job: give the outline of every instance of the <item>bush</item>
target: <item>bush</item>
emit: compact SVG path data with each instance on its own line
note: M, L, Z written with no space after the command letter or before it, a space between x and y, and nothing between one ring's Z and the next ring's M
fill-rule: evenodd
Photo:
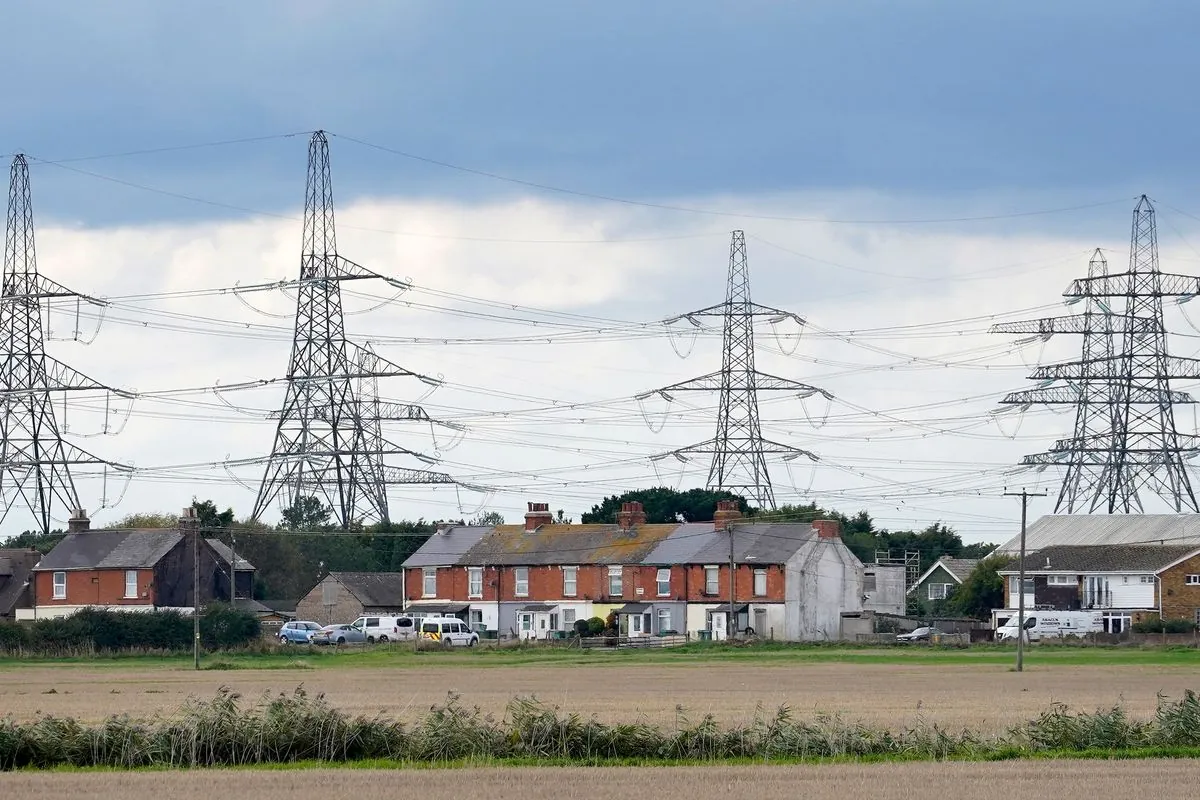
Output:
M134 612L87 608L67 617L37 620L30 623L0 623L0 651L37 653L51 655L84 650L91 652L116 652L129 650L182 651L191 649L193 634L193 621L177 611ZM254 615L225 606L215 605L207 609L201 619L201 642L206 649L225 649L242 646L257 640L261 635L259 622Z
M574 624L573 627L575 635L579 637L585 637L590 635L590 621L586 619L577 619Z
M1135 623L1130 627L1133 632L1142 634L1161 633L1175 634L1182 633L1190 633L1196 631L1196 625L1192 621L1181 619L1150 619L1141 622Z
M593 617L587 620L588 631L588 635L593 636L597 636L604 632L606 625L604 620L599 617Z

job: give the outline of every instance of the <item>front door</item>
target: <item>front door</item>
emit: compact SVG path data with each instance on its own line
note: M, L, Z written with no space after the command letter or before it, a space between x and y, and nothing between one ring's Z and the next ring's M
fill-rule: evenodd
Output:
M727 635L726 627L727 613L713 611L711 617L712 640L722 640L726 639Z
M518 616L519 639L530 639L534 637L535 633L533 623L533 612L521 612Z
M643 635L643 618L641 614L634 614L629 617L630 623L629 636L634 637Z

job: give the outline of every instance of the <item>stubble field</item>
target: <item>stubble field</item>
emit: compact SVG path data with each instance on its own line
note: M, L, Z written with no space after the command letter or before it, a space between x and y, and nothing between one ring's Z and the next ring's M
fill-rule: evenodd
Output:
M819 800L859 796L882 800L937 796L971 800L1052 795L1057 800L1090 800L1119 788L1120 792L1167 800L1194 797L1197 767L1188 761L1077 761L784 766L593 768L489 768L469 770L410 770L398 775L395 771L322 769L275 771L219 770L125 773L32 773L0 774L0 797L52 797L67 800L153 800L165 796L180 800L204 800L216 796L252 796L260 800L324 800L331 797L418 798L425 800L459 800L464 797L487 797L491 800L536 800L581 797L653 797L659 800L688 800L716 797L762 800L797 797Z
M1200 673L1194 665L1074 665L1034 666L1020 675L1001 663L774 663L696 661L670 664L567 664L543 665L406 664L402 667L330 666L313 669L246 669L196 672L179 665L24 665L0 669L0 715L24 720L47 714L95 722L115 713L143 717L172 713L190 697L209 699L224 685L253 700L265 693L289 692L301 685L310 693L324 693L332 705L352 713L415 720L454 691L462 702L500 715L514 696L532 696L565 710L611 722L641 721L671 727L681 706L691 720L710 713L724 723L747 722L759 706L769 712L786 703L796 715L831 713L894 729L922 720L955 729L967 727L988 733L1035 717L1056 702L1087 712L1121 703L1135 717L1153 713L1159 693L1178 699L1186 688L1200 688Z

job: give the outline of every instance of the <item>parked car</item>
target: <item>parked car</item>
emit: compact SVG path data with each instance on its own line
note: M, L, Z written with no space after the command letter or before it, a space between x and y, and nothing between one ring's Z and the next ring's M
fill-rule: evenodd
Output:
M930 641L936 635L944 635L944 633L938 629L928 626L924 626L918 628L911 632L897 635L897 641L905 642Z
M349 624L326 625L311 636L311 643L315 645L340 645L350 643L362 643L366 641L365 635L362 630Z
M402 641L415 638L417 629L416 624L412 618L401 616L364 616L356 619L351 626L363 632L365 639L368 643L386 643L392 641Z
M282 626L278 635L281 643L288 644L308 644L315 633L320 630L321 626L314 622L308 621L289 621Z
M472 630L468 624L457 618L451 617L429 617L421 620L420 633L421 638L439 642L446 646L462 646L473 647L479 643L479 634Z

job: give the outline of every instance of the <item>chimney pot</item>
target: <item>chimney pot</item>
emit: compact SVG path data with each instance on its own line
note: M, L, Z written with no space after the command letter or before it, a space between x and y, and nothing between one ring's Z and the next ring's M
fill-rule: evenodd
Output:
M646 524L646 515L643 505L640 501L630 501L622 503L622 508L616 515L618 527L623 531L630 531L638 527Z
M714 517L714 528L718 529L722 529L729 523L742 517L737 500L721 500L717 502L717 507Z
M539 503L529 502L527 505L528 510L525 516L525 531L530 532L534 531L543 526L553 524L554 518L550 511L548 503Z
M81 509L74 509L68 521L68 533L78 533L90 530L90 521L85 510Z
M822 539L840 539L840 523L836 520L817 520L812 523L812 529L816 532L818 537Z

